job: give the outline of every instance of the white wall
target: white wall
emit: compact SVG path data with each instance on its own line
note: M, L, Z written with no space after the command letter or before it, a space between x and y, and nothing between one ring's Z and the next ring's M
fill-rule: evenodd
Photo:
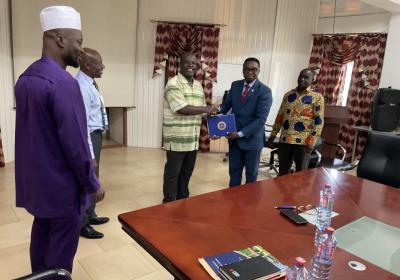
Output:
M399 67L400 63L400 54L399 50L400 46L400 14L393 14L390 21L389 30L384 60L381 79L379 87L386 87L390 86L396 89L400 89Z
M135 62L137 7L137 0L63 0L37 0L33 1L19 0L12 0L13 40L15 75L17 77L35 60L40 58L42 50L42 34L39 21L39 13L44 7L52 5L69 5L78 10L81 15L83 38L83 45L98 50L101 54L106 67L102 79L97 80L107 107L124 107L133 106L133 97ZM68 68L71 73L76 73L76 69Z
M12 66L11 53L11 46L9 28L10 27L9 20L9 11L8 0L0 0L0 122L2 141L4 151L4 155L6 163L14 160L14 144L15 122L15 111L13 108L14 104L13 89Z
M353 33L376 32L388 32L388 28L390 20L391 14L389 13L377 13L375 14L364 15L344 16L339 16L335 18L334 33ZM326 18L321 18L318 20L317 33L329 34L333 33L333 17L328 17Z
M304 0L300 1L284 0L279 0L278 5L275 29L274 45L272 54L271 73L269 80L269 84L271 87L274 101L267 121L268 124L273 124L278 110L284 94L297 85L297 78L300 70L307 67L310 55L312 44L312 35L316 30L316 26L319 10L319 0Z

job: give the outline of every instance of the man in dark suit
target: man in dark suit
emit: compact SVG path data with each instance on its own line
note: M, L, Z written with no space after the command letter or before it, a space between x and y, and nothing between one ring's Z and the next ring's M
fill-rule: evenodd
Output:
M245 167L246 171L246 183L257 181L257 176L261 151L264 146L264 127L272 102L272 97L271 90L257 79L260 69L260 64L258 59L251 57L245 60L243 66L243 72L244 80L234 81L230 87L229 94L224 102L220 105L220 112L225 114L231 109L233 114L235 115L237 132L233 132L227 135L229 142L229 170L230 180L229 187L237 186L241 184L243 168Z

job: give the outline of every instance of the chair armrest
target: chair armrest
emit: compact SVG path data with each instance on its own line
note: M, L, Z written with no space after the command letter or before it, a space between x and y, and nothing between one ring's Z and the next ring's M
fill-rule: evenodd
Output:
M320 152L316 149L313 150L313 151L317 156L317 162L316 166L320 166L320 164L322 156Z
M268 124L264 124L264 131L267 132L272 132L272 128L273 126Z
M72 280L71 275L67 270L61 269L49 269L51 270L47 270L30 274L19 278L14 279L17 280L40 280L48 278L51 276L64 276L66 280L67 279L68 279Z
M344 160L346 156L347 151L346 150L342 145L338 144L331 143L324 141L323 143L330 146L334 146L338 148L342 151L343 155L341 159L342 160Z

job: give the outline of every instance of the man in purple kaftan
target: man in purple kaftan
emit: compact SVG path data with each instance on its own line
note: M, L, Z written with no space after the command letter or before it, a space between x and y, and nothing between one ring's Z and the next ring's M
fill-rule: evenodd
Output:
M34 216L31 237L30 252L32 272L54 268L63 268L71 272L73 259L77 249L83 214L89 199L101 200L105 195L95 175L87 140L88 136L84 104L78 83L65 69L69 65L78 68L82 47L82 33L80 29L80 16L73 8L64 6L45 7L40 16L43 33L43 47L42 58L30 65L19 78L15 87L16 111L15 158L16 200L17 207L23 207Z

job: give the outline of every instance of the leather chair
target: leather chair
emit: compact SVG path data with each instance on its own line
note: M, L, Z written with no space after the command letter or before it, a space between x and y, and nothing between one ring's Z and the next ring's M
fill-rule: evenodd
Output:
M357 166L358 160L352 163L345 161L346 153L346 149L341 145L327 142L320 138L317 142L311 154L309 168L323 167L328 168L335 169L339 171L346 171L351 170ZM334 158L323 156L320 151L321 151L323 145L333 146L340 150L342 154L342 158Z
M50 277L59 276L70 280L72 279L71 275L67 270L61 269L50 269L48 270L47 270L30 274L19 278L14 279L17 280L39 280L46 279Z
M368 137L367 143L364 149L363 154L357 169L357 176L363 178L387 185L398 188L400 188L400 136L381 132L371 131Z

